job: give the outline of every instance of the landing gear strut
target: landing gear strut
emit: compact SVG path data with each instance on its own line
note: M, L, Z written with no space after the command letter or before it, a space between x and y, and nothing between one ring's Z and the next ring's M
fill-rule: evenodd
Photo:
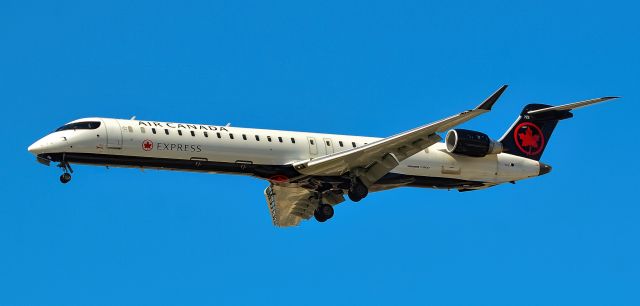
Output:
M60 176L60 182L64 184L68 183L71 179L72 177L70 173L73 173L73 169L71 167L69 163L63 160L58 166L58 167L63 168L61 169L65 172Z
M363 184L360 180L360 179L354 179L351 186L351 187L348 192L348 196L351 201L356 202L360 201L368 195L368 190L367 186Z
M332 206L328 204L320 204L316 210L314 211L314 215L315 219L319 222L324 222L330 219L334 214L334 210Z

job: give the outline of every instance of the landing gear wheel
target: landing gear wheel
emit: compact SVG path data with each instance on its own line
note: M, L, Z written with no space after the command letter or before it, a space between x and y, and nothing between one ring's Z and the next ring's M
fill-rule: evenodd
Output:
M368 188L358 180L357 181L349 190L348 195L348 196L351 201L356 202L360 201L368 195Z
M64 184L68 183L71 179L72 178L70 174L69 173L65 173L60 176L60 182Z
M315 219L319 222L324 222L333 217L334 213L334 210L332 206L328 204L322 204L314 211L314 215Z

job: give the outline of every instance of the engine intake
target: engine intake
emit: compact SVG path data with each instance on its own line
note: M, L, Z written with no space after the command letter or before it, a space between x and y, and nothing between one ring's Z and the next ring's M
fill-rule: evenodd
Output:
M497 154L503 151L502 144L491 139L485 134L480 132L462 129L453 129L448 132L445 139L447 152L473 157L483 157L489 154Z

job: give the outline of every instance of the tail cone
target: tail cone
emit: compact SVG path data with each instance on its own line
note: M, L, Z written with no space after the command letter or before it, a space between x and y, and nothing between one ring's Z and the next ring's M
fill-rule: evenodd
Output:
M552 167L548 165L541 162L539 162L539 175L543 175L548 173L551 172L552 168Z

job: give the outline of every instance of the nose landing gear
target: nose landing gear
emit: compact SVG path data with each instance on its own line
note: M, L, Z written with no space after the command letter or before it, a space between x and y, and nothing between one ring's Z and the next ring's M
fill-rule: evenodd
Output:
M73 169L71 167L69 163L63 160L58 166L59 167L65 172L59 178L61 183L66 184L70 181L72 177L70 173L73 173Z

